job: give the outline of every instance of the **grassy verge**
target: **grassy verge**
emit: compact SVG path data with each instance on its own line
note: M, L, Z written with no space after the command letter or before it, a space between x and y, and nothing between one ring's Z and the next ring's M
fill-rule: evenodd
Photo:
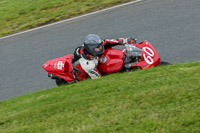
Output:
M109 132L117 133L115 132L148 133L152 132L159 133L199 133L200 129L200 62L195 62L193 63L189 63L158 67L146 70L115 74L109 75L97 80L88 80L74 84L55 88L47 90L0 102L0 129L1 133L12 132L18 132L22 133L35 132L62 133L71 132L76 133L81 132L92 132L90 133L100 132L104 133Z
M130 0L1 0L0 3L0 36L4 36L13 33L32 28L64 19L68 18L89 12L101 9L125 2L132 1Z

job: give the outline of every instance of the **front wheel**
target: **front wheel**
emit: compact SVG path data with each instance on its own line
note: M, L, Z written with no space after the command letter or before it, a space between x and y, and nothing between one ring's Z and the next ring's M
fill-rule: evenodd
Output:
M165 61L161 61L161 64L159 65L171 65L171 63Z

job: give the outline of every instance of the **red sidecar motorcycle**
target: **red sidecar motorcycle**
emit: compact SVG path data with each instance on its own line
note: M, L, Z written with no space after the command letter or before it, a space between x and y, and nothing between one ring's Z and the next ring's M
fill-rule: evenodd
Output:
M123 50L113 48L109 48L105 50L104 54L100 57L99 58L98 69L102 75L118 72L125 71L127 71L138 68L141 69L146 69L151 67L160 65L161 64L161 60L159 54L147 40L144 41L138 44L126 44L125 47L127 47ZM59 85L65 83L71 83L75 82L75 79L72 73L72 59L73 55L71 54L65 56L48 61L42 66L48 73L48 76L56 80L57 85ZM87 77L87 73L83 72L86 75L83 77Z

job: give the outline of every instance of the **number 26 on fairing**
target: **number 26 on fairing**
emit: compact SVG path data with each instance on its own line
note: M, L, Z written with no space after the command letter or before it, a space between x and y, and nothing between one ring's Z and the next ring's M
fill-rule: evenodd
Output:
M152 58L154 57L154 53L152 49L148 47L143 47L143 51L144 49L145 53L143 53L144 60L149 64L153 64L154 62ZM147 52L147 50L148 50L148 51Z

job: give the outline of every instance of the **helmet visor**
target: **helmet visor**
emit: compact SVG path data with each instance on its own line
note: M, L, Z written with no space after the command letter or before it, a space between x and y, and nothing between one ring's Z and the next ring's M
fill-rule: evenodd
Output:
M99 46L93 49L94 56L101 56L104 52L104 46L102 45Z
M95 53L96 52L101 52L103 48L104 47L100 46L96 48L94 48Z

